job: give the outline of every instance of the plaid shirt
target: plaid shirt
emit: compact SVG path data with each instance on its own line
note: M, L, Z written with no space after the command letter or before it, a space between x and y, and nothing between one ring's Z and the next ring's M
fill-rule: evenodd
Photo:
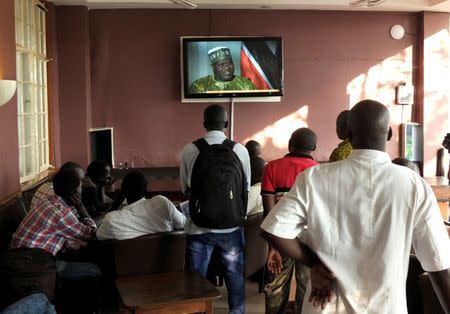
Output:
M87 240L94 237L96 230L95 222L91 218L77 219L65 201L59 196L54 195L49 197L46 201L39 202L36 207L31 208L17 230L13 235L11 243L11 248L18 248L22 247L33 248L41 248L55 255L62 249L70 248L75 249L79 248L76 240Z

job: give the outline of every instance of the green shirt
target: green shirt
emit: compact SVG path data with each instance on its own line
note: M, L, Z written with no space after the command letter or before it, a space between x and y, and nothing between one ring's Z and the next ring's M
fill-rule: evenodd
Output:
M190 93L204 93L208 91L234 90L256 90L256 88L250 80L244 77L239 76L235 76L232 80L224 82L215 80L213 74L208 76L204 77L197 80L192 83L189 89Z
M337 148L333 150L332 154L330 156L329 161L332 162L347 159L350 154L352 151L352 146L349 140L345 139L340 144L339 143Z

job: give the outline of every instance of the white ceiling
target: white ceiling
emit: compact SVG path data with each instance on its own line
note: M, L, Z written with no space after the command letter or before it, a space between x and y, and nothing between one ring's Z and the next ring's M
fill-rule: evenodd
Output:
M450 12L450 0L387 0L383 3L376 6L368 7L359 7L357 8L349 6L350 0L188 0L198 5L198 9L258 9L293 10L353 10L376 11L403 11L407 12L428 11ZM91 9L108 8L184 8L184 6L175 4L168 0L69 0L50 0L58 5L83 5L87 6Z

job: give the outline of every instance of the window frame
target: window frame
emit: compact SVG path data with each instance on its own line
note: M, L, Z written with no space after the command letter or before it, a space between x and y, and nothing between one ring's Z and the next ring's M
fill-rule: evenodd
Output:
M51 70L49 65L48 50L47 22L48 18L45 3L39 0L15 0L16 46L18 122L19 166L20 183L23 185L41 178L52 168L53 155L50 150L52 146L51 117L52 110L49 97L49 74Z

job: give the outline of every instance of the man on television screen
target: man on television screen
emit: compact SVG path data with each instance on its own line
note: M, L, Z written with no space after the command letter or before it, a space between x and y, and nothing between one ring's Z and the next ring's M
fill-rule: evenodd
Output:
M234 75L234 66L229 47L216 47L209 50L208 54L214 74L203 77L193 82L189 89L190 93L205 93L209 91L238 90L256 90L256 88L252 82L252 81L244 77Z

